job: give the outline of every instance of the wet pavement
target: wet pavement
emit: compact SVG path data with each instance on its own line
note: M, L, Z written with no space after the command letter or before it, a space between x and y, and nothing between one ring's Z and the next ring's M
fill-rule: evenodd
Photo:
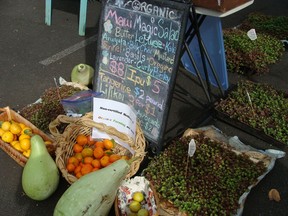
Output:
M5 0L0 2L0 61L2 66L0 73L0 107L11 106L15 111L36 101L46 88L55 86L54 78L58 79L60 76L69 81L72 67L80 63L84 63L94 66L95 62L97 30L100 3L93 1L88 3L86 36L81 38L78 34L78 22L79 0L54 0L53 8L52 26L47 26L44 22L45 1L27 0ZM166 132L166 139L174 137L189 127L212 124L220 129L229 136L237 135L242 142L260 149L277 148L264 141L257 138L219 120L210 118L203 122L205 118L211 114L203 92L194 76L186 72L182 72L178 75L175 88L190 93L184 96L174 92ZM58 189L55 194L45 201L39 202L32 201L23 194L21 183L22 168L5 153L0 149L0 167L1 179L0 193L1 199L0 208L1 215L27 216L42 215L52 215L56 202L68 186L67 182L62 178ZM243 215L248 216L288 215L288 161L287 157L277 160L274 168L251 192L246 200ZM276 0L272 2L268 0L256 0L252 5L236 13L222 19L223 28L238 26L249 12L258 11L270 15L288 15L288 1ZM282 90L288 91L288 77L286 73L288 66L288 55L287 51L277 64L271 66L269 74L251 77L252 80L271 84ZM270 201L268 197L268 192L272 187L280 191L282 200L278 203ZM243 77L228 73L229 85L236 84ZM214 94L218 94L217 89Z

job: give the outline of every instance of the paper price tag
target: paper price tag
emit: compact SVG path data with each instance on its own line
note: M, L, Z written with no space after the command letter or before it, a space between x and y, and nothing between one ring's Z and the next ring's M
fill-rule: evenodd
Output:
M248 36L250 40L256 40L257 39L257 35L255 29L251 29L247 32L247 36Z
M192 157L194 154L196 150L196 144L194 139L193 139L189 142L188 153L189 157Z

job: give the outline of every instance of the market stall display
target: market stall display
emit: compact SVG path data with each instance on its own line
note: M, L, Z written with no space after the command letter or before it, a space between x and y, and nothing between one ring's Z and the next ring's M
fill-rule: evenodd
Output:
M167 148L158 156L152 159L148 166L144 171L144 175L151 183L155 189L158 202L159 214L172 215L241 215L244 207L244 202L250 191L274 166L276 158L244 144L234 137L229 139L225 136L217 129L213 127L204 127L197 129L187 129L183 136L171 142Z

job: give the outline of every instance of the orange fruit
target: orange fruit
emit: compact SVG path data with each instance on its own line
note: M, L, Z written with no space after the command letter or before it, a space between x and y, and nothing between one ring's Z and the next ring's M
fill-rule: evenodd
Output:
M82 176L81 172L77 172L79 173L76 173L75 177L76 175L76 179L77 177L78 179L82 177Z
M90 164L84 164L81 169L81 174L84 175L88 174L88 173L92 172L93 168L94 167Z
M95 144L95 140L91 137L93 136L88 136L87 139L87 144L90 145L90 146Z
M95 143L95 147L105 148L104 147L104 143L101 141L96 141Z
M20 142L21 149L24 149L22 150L26 151L31 148L31 144L30 139L24 138L26 139L22 139L18 142Z
M113 141L108 139L104 139L103 141L105 149L109 150L113 148L114 146L114 145Z
M82 153L78 152L79 153L75 153L74 156L75 157L80 161L78 162L82 161L83 158Z
M88 138L83 134L79 134L76 138L76 142L81 145L82 145L82 146L87 144L88 140Z
M97 159L98 159L102 158L104 154L104 150L102 148L98 147L96 147L93 152L94 157Z
M10 142L14 141L14 137L13 133L12 133L9 131L5 131L2 135L1 137L3 141L7 143L12 143Z
M109 165L110 161L109 160L109 156L105 155L100 159L100 163L102 167L105 167Z
M72 156L68 158L68 164L71 163L69 164L74 164L76 166L80 165L79 164L79 160L74 156Z
M85 165L86 164L91 164L94 159L93 157L89 156L87 157L85 157L83 161Z
M101 168L101 164L99 160L98 159L94 159L94 161L93 159L91 163L94 168L99 168L100 169Z
M114 162L122 158L120 157L122 156L115 154L111 154L109 157L109 162L113 163Z
M19 124L14 122L15 123L12 123L9 130L10 130L10 132L14 133L12 134L16 134L16 135L21 133L22 129Z
M104 154L109 156L113 154L113 151L109 150L105 150L104 153Z
M66 167L67 171L70 173L74 172L74 171L76 167L74 164L70 163L68 163Z
M79 165L75 167L74 172L75 175L80 172L81 174L81 170L82 166L80 165Z
M83 146L79 145L81 144L76 143L75 145L74 143L73 150L75 153L81 153L83 149Z
M91 170L93 171L91 172L99 170L101 168L95 167Z
M81 152L81 153L83 157L83 158L88 157L94 156L93 155L93 149L89 147L84 148Z

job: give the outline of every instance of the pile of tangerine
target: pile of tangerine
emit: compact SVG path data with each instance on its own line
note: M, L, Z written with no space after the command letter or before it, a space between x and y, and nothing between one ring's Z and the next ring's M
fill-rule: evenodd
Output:
M66 168L69 173L75 175L78 179L82 176L94 171L104 168L108 166L119 159L123 159L127 160L130 158L127 156L122 156L113 152L114 145L116 141L108 139L104 139L100 141L97 141L91 138L91 136L87 136L83 134L79 134L76 138L76 142L73 146L73 155L68 158Z

